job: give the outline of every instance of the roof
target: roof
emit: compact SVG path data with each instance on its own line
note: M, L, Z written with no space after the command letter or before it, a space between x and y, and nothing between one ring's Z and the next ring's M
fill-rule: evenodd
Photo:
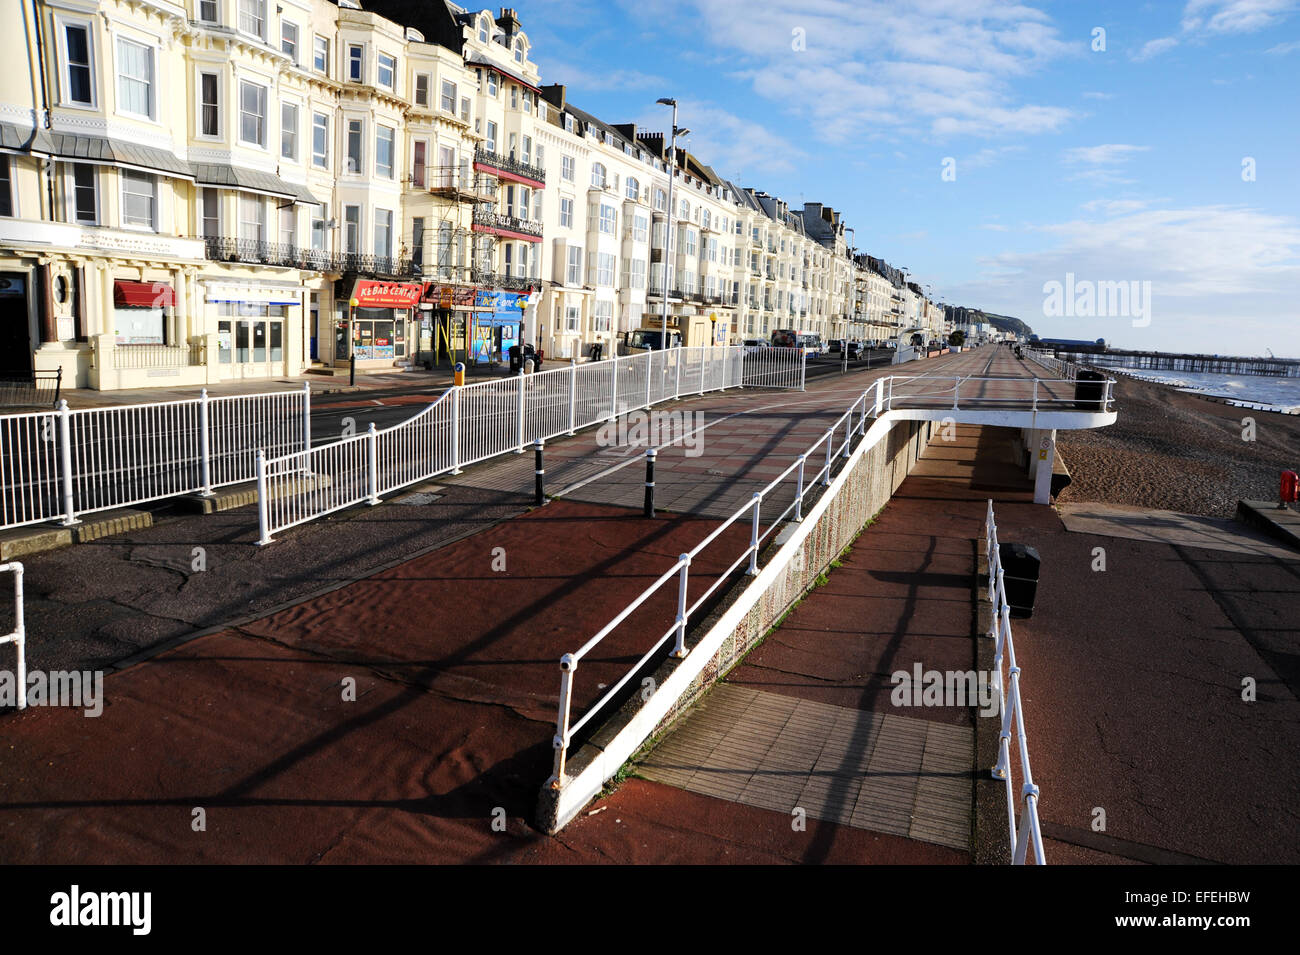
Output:
M224 164L194 163L193 174L197 184L257 192L279 197L292 198L299 202L314 203L319 202L306 187L288 182L273 174L239 168Z
M491 69L506 78L536 93L541 93L541 88L537 84L502 66L480 55L471 55L466 57L465 62L466 66Z
M192 179L193 175L190 164L166 150L89 135L41 130L37 129L31 143L29 151L59 158L128 167L150 172L162 171L178 178Z

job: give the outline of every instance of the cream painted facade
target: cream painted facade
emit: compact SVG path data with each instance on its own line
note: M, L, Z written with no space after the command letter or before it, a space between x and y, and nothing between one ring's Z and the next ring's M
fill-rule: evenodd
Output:
M511 10L474 10L432 0L426 7L347 0L50 0L21 6L22 24L0 36L0 55L23 68L0 75L0 340L18 371L62 369L64 385L105 389L269 379L340 367L353 355L362 371L466 356L499 360L510 343L530 341L553 357L586 360L598 342L607 357L637 328L658 328L662 315L715 317L717 341L763 338L782 328L830 338L868 339L929 312L913 295L856 264L839 214L815 202L794 210L778 197L730 183L684 149L671 156L664 135L602 122L567 101L563 86L543 86L527 34ZM388 11L413 11L414 25L395 23Z

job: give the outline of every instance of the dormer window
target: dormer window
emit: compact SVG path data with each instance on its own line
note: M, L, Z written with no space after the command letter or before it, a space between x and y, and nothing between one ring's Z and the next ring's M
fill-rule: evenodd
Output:
M479 21L478 36L479 42L484 44L488 43L490 38L491 22L487 16L482 16Z
M524 63L526 46L523 40L517 38L514 43L514 60L519 63Z

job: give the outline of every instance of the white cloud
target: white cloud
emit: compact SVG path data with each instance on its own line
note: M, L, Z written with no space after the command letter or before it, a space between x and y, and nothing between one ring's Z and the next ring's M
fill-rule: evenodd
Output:
M1138 211L1147 207L1150 203L1146 200L1131 199L1127 200L1107 199L1094 199L1082 204L1081 207L1084 211L1099 212L1109 216L1126 214Z
M1297 0L1189 0L1184 10L1182 24L1183 32L1215 34L1253 32L1279 24L1298 8Z
M1280 43L1270 48L1265 51L1266 54L1275 55L1286 55L1300 50L1300 41L1290 41L1292 42Z
M1178 39L1173 37L1163 37L1149 41L1143 45L1139 52L1133 55L1132 59L1139 62L1145 61L1161 54L1178 45Z
M691 135L678 143L713 168L716 173L726 179L746 179L766 173L792 174L809 158L806 152L760 123L736 115L711 101L679 99L678 125L691 130ZM669 125L670 113L662 107L649 108L636 119L638 126L646 130L666 130ZM738 187L746 182L737 182Z
M1081 95L1086 99L1109 100L1114 98L1115 94L1095 91L1086 91Z
M647 18L685 19L695 33L725 48L725 57L739 57L730 75L748 80L761 96L784 105L790 112L810 115L819 136L835 143L853 138L923 133L933 136L1031 134L1060 130L1075 114L1072 110L1051 104L1024 102L1011 83L1063 58L1083 54L1085 43L1064 41L1046 14L1027 5L996 0L782 0L757 4L746 0L623 0L630 13Z
M1100 165L1111 165L1128 161L1134 154L1146 151L1151 147L1128 144L1103 144L1089 147L1074 147L1065 151L1064 158L1067 163L1082 163Z
M1108 218L1087 217L1029 228L1055 243L1053 247L1034 252L1004 252L980 260L983 275L952 290L951 299L1020 317L1042 334L1105 339L1140 347L1232 353L1260 353L1265 347L1295 353L1295 346L1279 339L1279 329L1294 327L1300 314L1293 290L1300 284L1300 221L1244 207L1213 205L1177 209L1143 210L1117 215L1098 205ZM1049 281L1063 282L1068 272L1083 281L1151 281L1152 323L1140 330L1124 318L1044 318L1042 286Z
M580 91L638 90L667 85L667 81L659 76L631 69L601 70L591 70L570 64L553 61L546 61L538 67L546 83L559 83Z

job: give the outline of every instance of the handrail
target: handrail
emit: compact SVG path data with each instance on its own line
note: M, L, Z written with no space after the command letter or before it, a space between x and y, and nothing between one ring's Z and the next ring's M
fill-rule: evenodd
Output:
M0 638L0 645L11 642L15 644L16 656L15 674L17 686L17 706L19 710L26 708L26 688L27 684L25 650L24 588L23 583L24 565L16 560L0 564L0 572L14 572L15 608L15 623L13 632Z
M1009 834L1014 865L1026 864L1029 844L1033 846L1035 864L1046 865L1038 808L1040 791L1033 781L1024 722L1023 706L1020 693L1020 669L1016 662L1010 622L1010 607L1006 595L1003 569L1001 563L992 500L989 498L986 521L986 550L989 568L989 597L993 610L989 636L995 639L994 682L998 695L998 710L1002 715L997 764L991 770L993 777L1005 781ZM1016 806L1010 762L1010 744L1013 722L1015 726L1022 779L1020 821L1016 821ZM1004 658L1009 666L1010 700L1003 688L1002 667Z
M882 385L879 381L865 391L792 464L736 510L629 603L615 617L573 653L566 653L560 658L561 686L553 747L555 751L554 771L548 785L556 789L563 788L568 750L576 733L609 703L650 658L675 634L674 658L686 657L685 636L690 619L709 597L748 559L747 575L758 574L757 558L764 541L793 509L795 522L802 522L802 505L811 487L829 483L835 459L848 457L854 437L865 437L868 412L878 415L882 407ZM574 674L581 659L674 577L678 580L677 613L672 625L632 667L597 699L575 723L571 721ZM748 515L752 522L749 544L693 604L687 605L689 570L693 560L731 526ZM762 503L793 473L798 474L793 503L769 524L767 531L759 533ZM809 481L805 481L806 460L825 443L825 462ZM843 443L836 449L836 438L843 424ZM854 428L855 412L860 418Z

